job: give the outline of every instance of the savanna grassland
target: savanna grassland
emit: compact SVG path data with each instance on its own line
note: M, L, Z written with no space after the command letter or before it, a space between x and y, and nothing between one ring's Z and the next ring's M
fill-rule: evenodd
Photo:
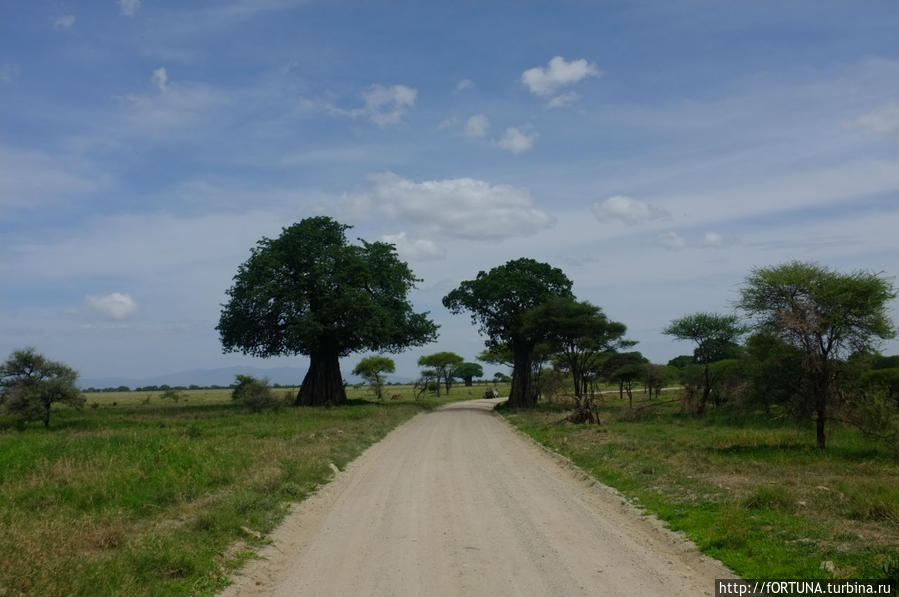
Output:
M229 390L184 391L177 402L146 392L86 394L87 407L79 411L66 407L55 408L49 431L37 422L23 427L0 420L0 588L0 596L210 595L225 585L227 574L252 554L253 545L260 544L291 507L333 476L332 465L341 468L401 422L446 402L483 396L484 387L455 387L449 397L413 399L410 387L388 386L385 395L403 394L404 400L373 401L369 390L348 388L350 403L344 407L282 408L257 414L231 401ZM296 390L281 390L277 393L295 395Z
M650 403L642 393L634 393L634 411L616 393L604 395L599 411L602 425L575 425L563 420L572 407L564 403L544 404L532 411L500 409L510 422L543 445L569 458L593 477L616 488L636 504L665 521L670 528L684 532L705 554L717 558L745 578L895 578L899 575L899 460L894 446L887 446L851 428L833 426L829 431L829 444L824 452L815 446L814 423L804 425L785 419L713 413L704 418L680 414L676 392L662 393L659 407L643 408ZM824 562L833 562L832 574L821 567Z

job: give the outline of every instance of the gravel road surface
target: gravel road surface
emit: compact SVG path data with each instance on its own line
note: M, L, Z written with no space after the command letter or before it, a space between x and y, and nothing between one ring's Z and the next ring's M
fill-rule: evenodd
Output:
M274 596L347 597L607 596L656 597L714 595L714 579L735 577L718 562L702 556L691 544L626 503L616 491L592 481L561 458L543 450L492 411L497 399L456 403L437 411L416 416L372 447L305 502L298 505L272 537L273 543L239 573L222 597Z

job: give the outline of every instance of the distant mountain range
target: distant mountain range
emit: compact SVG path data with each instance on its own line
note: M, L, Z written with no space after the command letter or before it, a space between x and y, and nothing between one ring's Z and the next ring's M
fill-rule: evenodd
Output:
M202 386L227 386L233 383L237 374L249 375L258 378L267 378L272 384L299 386L306 373L307 369L288 367L262 368L246 366L233 366L224 368L189 370L155 377L138 379L116 377L94 378L79 378L77 383L80 388L113 388L124 386L134 389L138 387L167 385L172 387L193 385ZM411 383L410 379L397 376L388 376L388 381L400 383ZM344 379L349 383L359 383L361 380L355 376L344 374Z

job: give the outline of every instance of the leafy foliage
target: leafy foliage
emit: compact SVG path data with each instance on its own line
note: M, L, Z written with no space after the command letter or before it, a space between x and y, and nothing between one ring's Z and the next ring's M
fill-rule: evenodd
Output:
M232 400L243 404L249 407L254 412L261 412L268 408L273 408L278 406L279 402L273 393L270 387L267 379L259 379L246 375L238 374L236 377L236 384L232 393Z
M51 408L54 403L62 403L80 409L86 401L75 385L77 374L73 369L61 363L49 360L31 348L12 352L5 363L0 366L0 411L8 414L22 421L43 421L45 427L49 427Z
M459 313L464 310L471 313L472 322L478 325L481 334L487 337L487 349L502 347L511 349L514 361L509 404L516 407L533 407L536 403L536 396L531 387L531 363L534 346L542 338L533 335L525 325L525 315L527 311L555 297L572 297L572 282L561 270L531 259L521 258L492 269L488 272L480 271L474 280L463 281L458 287L443 298L443 303L452 313Z
M455 367L451 375L464 381L465 386L471 386L474 378L481 378L484 374L482 366L476 363L465 362Z
M451 387L455 369L463 363L464 359L457 354L450 352L439 352L429 355L425 355L419 358L418 363L419 366L428 367L433 372L438 384L437 395L440 395L439 385L442 379L448 395Z
M746 331L735 315L723 315L711 313L695 313L673 320L663 333L681 340L690 340L697 344L694 354L694 360L703 366L704 378L702 395L697 410L700 414L704 412L711 392L711 383L709 369L710 363L730 356L728 352L733 352L733 348L737 339Z
M301 404L336 404L346 400L338 359L355 351L368 350L393 352L432 341L436 336L437 326L427 318L427 313L415 313L406 297L417 281L407 264L397 258L394 246L386 243L361 241L361 246L349 245L344 233L349 227L326 217L314 217L285 228L277 239L262 238L251 252L250 258L238 268L217 328L225 352L239 351L259 357L302 354L311 356L310 367L297 398Z
M877 339L893 337L893 325L886 313L886 303L897 295L891 284L880 275L863 271L843 274L816 264L795 261L774 267L754 269L741 290L740 307L755 319L757 329L766 331L802 352L805 389L802 397L812 405L817 417L817 438L819 449L826 446L825 428L828 402L833 398L838 361L854 353L871 352Z
M374 388L376 395L379 400L383 400L384 373L393 373L395 370L395 364L393 360L387 357L374 355L363 359L357 364L352 373L363 378Z

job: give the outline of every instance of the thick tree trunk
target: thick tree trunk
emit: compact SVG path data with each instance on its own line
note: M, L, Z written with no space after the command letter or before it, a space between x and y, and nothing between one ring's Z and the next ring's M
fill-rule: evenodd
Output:
M816 425L817 447L823 451L826 447L826 441L825 428L827 416L826 408L827 406L827 397L829 388L829 384L825 383L818 390L815 397Z
M698 414L705 414L707 404L710 394L710 377L709 364L707 361L704 366L704 385L702 397L698 409Z
M334 352L323 352L310 355L310 366L296 398L296 406L331 406L343 404L347 399L340 369L338 354Z
M514 358L511 389L508 401L508 406L516 408L536 408L536 396L533 394L531 386L531 354L530 347L526 346L513 346Z

